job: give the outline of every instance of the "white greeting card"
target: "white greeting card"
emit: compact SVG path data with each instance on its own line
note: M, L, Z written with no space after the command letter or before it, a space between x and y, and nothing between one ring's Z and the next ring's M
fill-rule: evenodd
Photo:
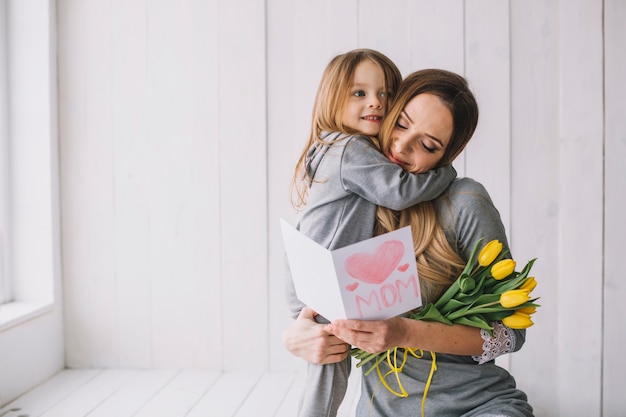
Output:
M347 319L379 320L399 315L422 305L410 227L406 227L332 251L325 248L303 234L281 218L282 233L288 260L297 295L301 301L329 320Z

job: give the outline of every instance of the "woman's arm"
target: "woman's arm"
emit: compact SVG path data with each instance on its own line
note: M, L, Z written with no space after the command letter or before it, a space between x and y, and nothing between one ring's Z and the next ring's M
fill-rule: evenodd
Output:
M381 352L397 346L404 346L443 353L470 356L484 355L484 341L479 328L459 325L452 325L401 318L393 318L380 321L365 321L349 320L335 321L326 329L343 340L359 348L372 353ZM499 214L485 188L478 182L465 178L452 182L448 195L434 201L438 215L438 219L455 250L465 259L469 258L474 245L480 238L484 239L483 245L493 239L500 240L508 250L506 234ZM523 330L517 339L523 344Z
M461 325L450 325L406 318L395 317L390 319L377 321L339 320L333 322L327 326L326 331L335 335L346 342L365 351L375 353L384 351L399 346L414 348L448 354L463 355L481 355L483 351L483 340L480 334L480 329Z
M288 351L296 356L300 357L308 362L318 364L328 364L342 362L349 354L350 346L346 343L335 336L326 331L326 324L318 324L315 320L316 313L308 307L304 307L292 325L283 332L283 344Z
M349 344L372 353L379 352L398 346L413 347L442 353L468 356L483 355L484 341L478 328L459 325L449 325L397 317L381 321L338 320L328 325L319 324L314 321L315 313L309 309L305 309L291 327L284 332L283 341L286 348L293 354L313 363L334 363L343 360L349 353ZM445 229L454 237L461 237L457 243L456 249L467 258L477 238L498 239L508 248L506 236L498 213L485 190L481 185L473 181L465 179L454 185L450 198L456 210L449 209L448 205L439 208L439 212L449 215L440 217ZM524 342L525 330L513 330L516 342L510 351L517 351Z

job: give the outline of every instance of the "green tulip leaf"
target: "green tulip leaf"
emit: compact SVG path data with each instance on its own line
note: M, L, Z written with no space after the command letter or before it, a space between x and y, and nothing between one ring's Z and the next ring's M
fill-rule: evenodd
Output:
M441 312L432 304L428 304L427 306L418 313L410 316L413 319L428 321L433 321L447 324L451 325L453 323L443 316Z
M454 321L457 325L458 324L469 326L476 327L486 330L491 336L493 329L491 325L484 319L478 316L471 315L469 316L465 316L458 319Z

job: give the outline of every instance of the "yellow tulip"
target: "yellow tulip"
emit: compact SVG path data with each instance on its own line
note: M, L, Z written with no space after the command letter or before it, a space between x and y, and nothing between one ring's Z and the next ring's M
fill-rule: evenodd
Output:
M497 240L492 240L485 245L480 252L477 259L479 264L484 267L489 266L496 258L502 250L502 243Z
M511 259L505 259L496 263L491 269L491 273L494 279L499 280L503 279L503 278L507 277L513 273L516 265L515 261Z
M534 306L530 306L532 307L528 307L517 309L516 312L523 313L529 315L534 314L536 311L536 307Z
M526 329L534 324L529 315L518 311L502 320L502 323L506 326L512 329Z
M530 299L528 290L516 289L518 290L510 290L503 293L500 297L500 304L505 308L513 308L525 303Z
M530 292L531 291L537 286L537 282L535 278L533 277L529 277L520 288L521 289L525 289L529 291Z

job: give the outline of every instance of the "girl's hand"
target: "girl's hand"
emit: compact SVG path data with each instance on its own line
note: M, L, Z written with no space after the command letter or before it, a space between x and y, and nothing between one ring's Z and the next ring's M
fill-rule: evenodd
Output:
M396 317L385 320L372 321L350 320L337 320L326 326L326 330L352 345L368 352L375 353L385 351L397 346L407 346L407 339L408 333L404 323L406 319Z
M283 332L283 344L287 350L296 356L300 357L308 362L318 364L327 364L340 362L346 358L349 354L350 346L331 333L326 330L326 324L320 324L314 321L317 314L312 309L305 307L300 313L294 324Z

